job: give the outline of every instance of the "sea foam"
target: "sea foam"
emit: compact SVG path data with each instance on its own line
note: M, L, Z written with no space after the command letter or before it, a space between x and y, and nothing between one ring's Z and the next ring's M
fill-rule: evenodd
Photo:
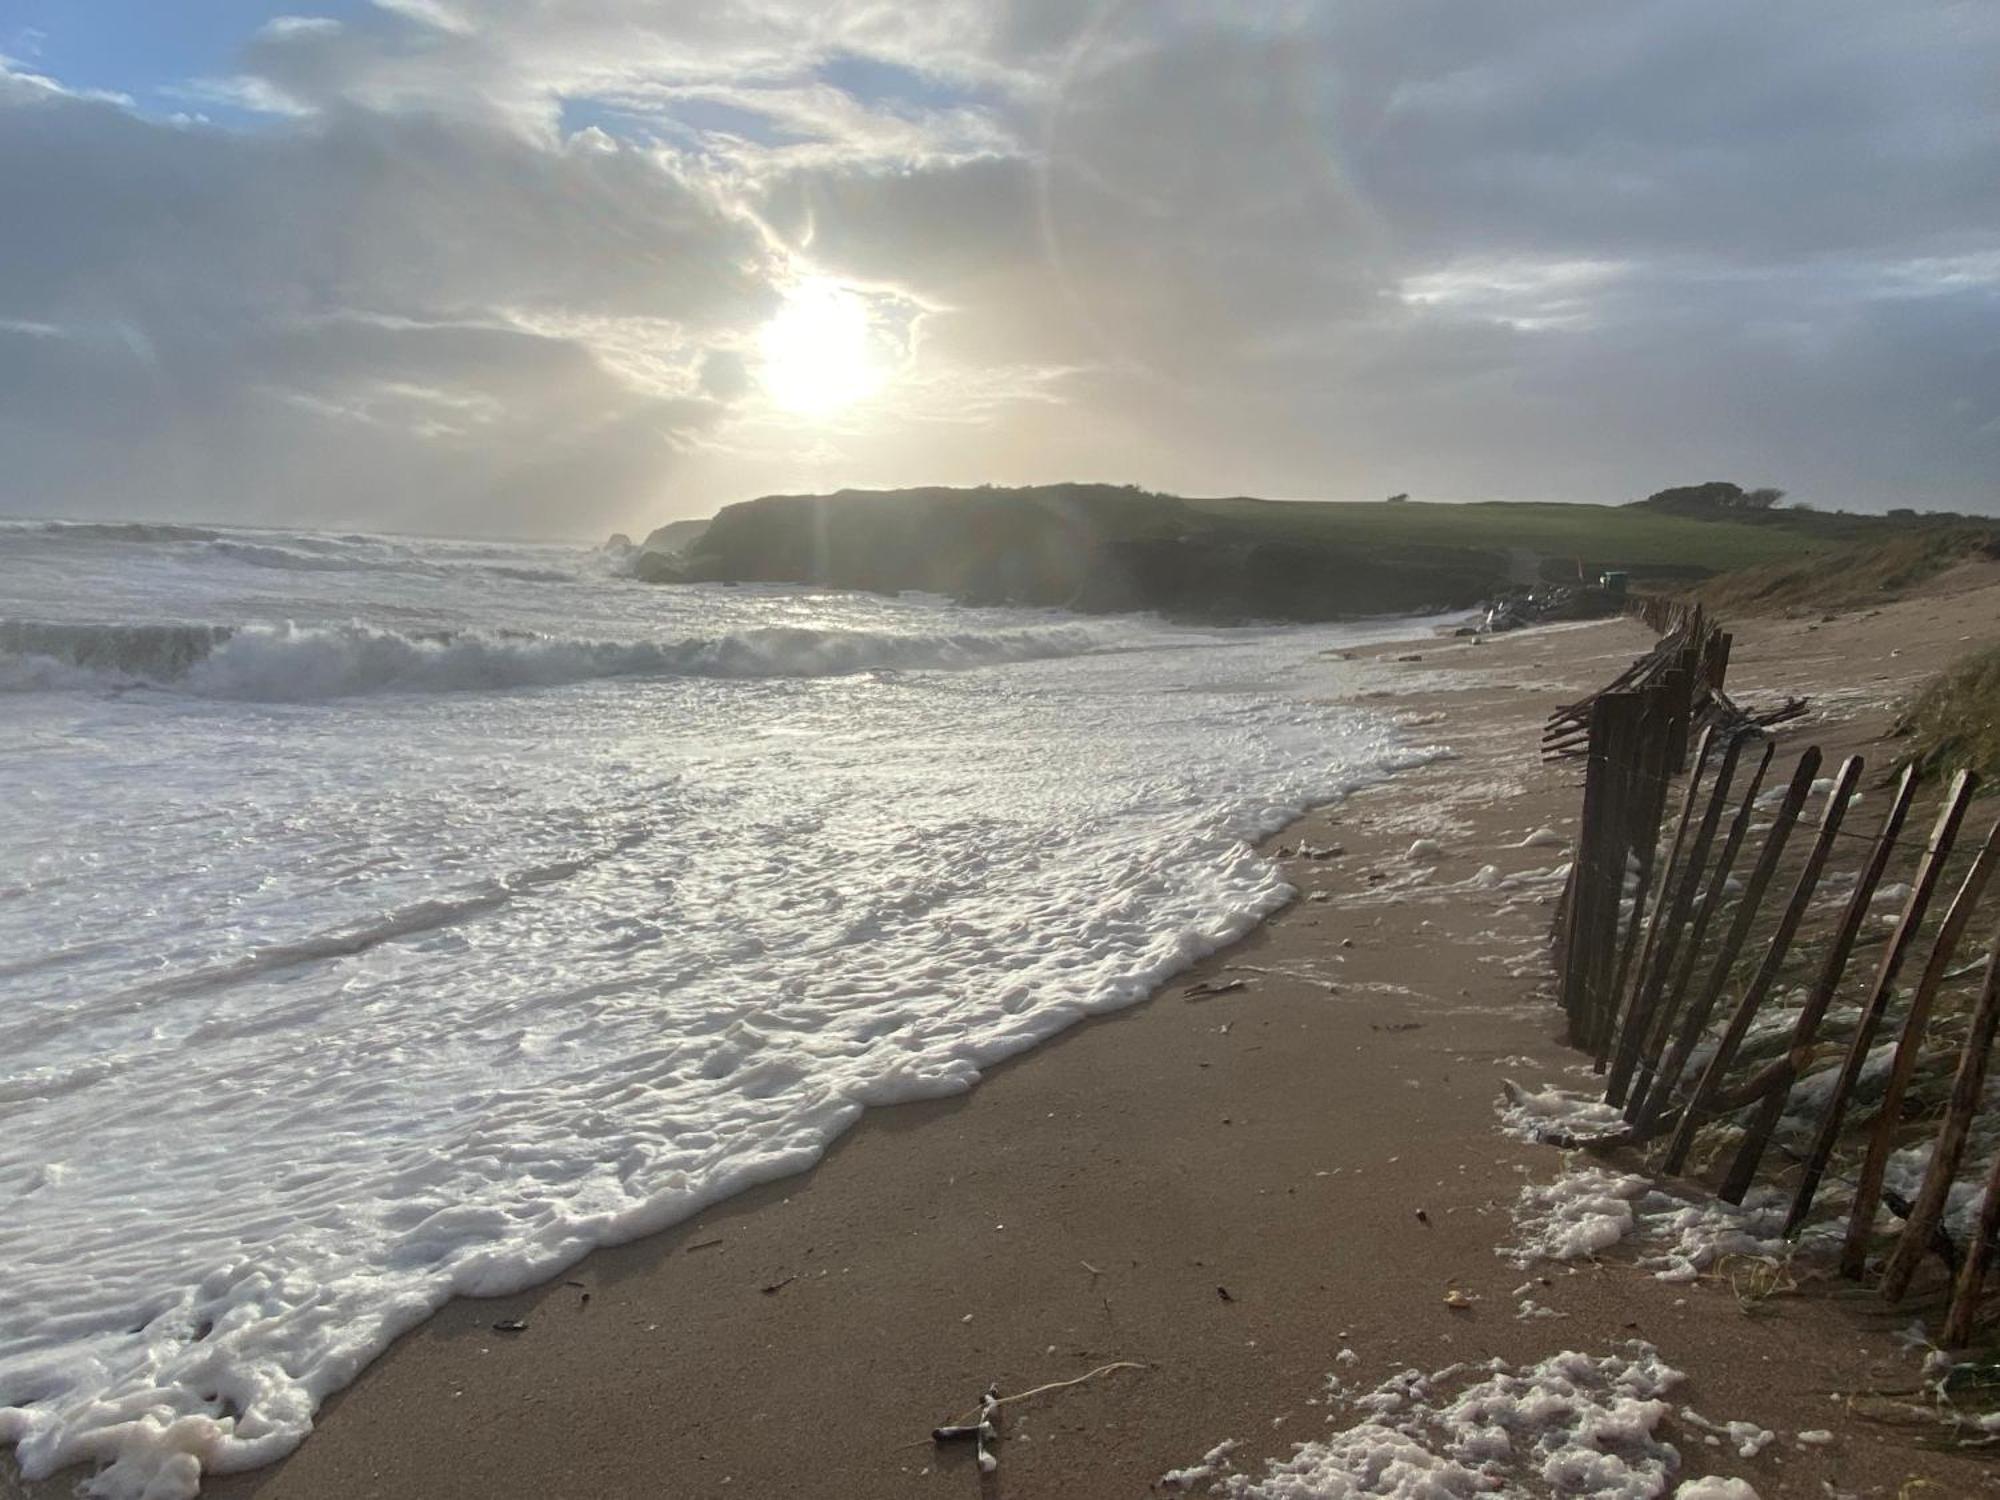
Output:
M9 697L0 732L0 1385L0 1433L31 1476L88 1463L103 1496L186 1497L202 1475L271 1462L305 1439L319 1404L446 1298L526 1287L600 1246L671 1225L745 1187L806 1168L870 1105L948 1094L1081 1018L1128 1005L1292 896L1251 842L1305 807L1420 757L1376 717L1336 701L1344 667L1321 652L1410 628L1206 630L787 589L662 589L602 576L579 550L260 533L201 535L166 527L104 535L10 530L0 563L9 670L55 679ZM282 570L215 553L215 539L397 561L396 568Z

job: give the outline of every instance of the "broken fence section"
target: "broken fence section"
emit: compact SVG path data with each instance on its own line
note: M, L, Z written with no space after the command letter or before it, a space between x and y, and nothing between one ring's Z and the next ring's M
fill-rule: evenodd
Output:
M1932 1254L1950 1273L1943 1341L1954 1348L1969 1341L2000 1232L2000 1140L1987 1130L1984 1200L1969 1229L1947 1230L1956 1185L1961 1219L1974 1185L1958 1180L1980 1132L1991 1054L2000 1025L2000 903L1984 901L2000 858L2000 822L1981 839L1960 839L1976 784L1968 772L1951 782L1923 839L1905 838L1918 786L1905 769L1872 827L1857 827L1863 759L1851 756L1826 777L1818 746L1781 758L1768 729L1805 712L1803 699L1753 714L1724 693L1731 639L1698 605L1644 598L1633 611L1661 640L1602 690L1549 716L1544 754L1583 760L1582 815L1552 941L1569 1042L1590 1054L1627 1126L1616 1134L1564 1144L1647 1149L1662 1173L1719 1167L1718 1197L1739 1204L1761 1171L1790 1185L1789 1237L1799 1233L1829 1180L1851 1192L1840 1262L1847 1276L1865 1277L1881 1206L1905 1222L1879 1269L1882 1296L1899 1301ZM1929 1143L1915 1197L1895 1193L1885 1179L1895 1153Z

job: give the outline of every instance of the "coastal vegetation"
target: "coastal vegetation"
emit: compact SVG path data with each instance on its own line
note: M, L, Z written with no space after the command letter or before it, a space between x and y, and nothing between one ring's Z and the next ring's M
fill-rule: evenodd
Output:
M1975 558L2000 556L2000 525L1953 519L1896 521L1861 538L1724 573L1696 587L1694 596L1725 616L1777 615L1867 607L1904 596L1952 566Z
M1988 646L1966 655L1932 678L1907 706L1896 730L1910 738L1909 758L1924 776L1952 774L1962 769L1973 770L1989 788L2000 779L2000 646Z
M1743 570L1839 566L1853 547L1903 537L1927 556L1937 532L1970 533L1923 517L1906 520L1777 507L1782 491L1713 483L1660 492L1632 504L1426 503L1400 495L1378 502L1273 501L1248 497L1185 498L1119 485L1068 483L1027 487L927 488L768 496L726 507L709 522L675 523L650 536L633 565L639 577L658 582L785 582L884 592L919 589L971 603L1059 606L1089 611L1150 610L1188 618L1308 620L1468 607L1512 587L1594 581L1605 570L1623 571L1637 587L1675 591Z

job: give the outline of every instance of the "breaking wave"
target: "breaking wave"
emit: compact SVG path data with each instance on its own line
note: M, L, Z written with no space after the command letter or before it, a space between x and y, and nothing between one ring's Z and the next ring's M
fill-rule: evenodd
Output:
M129 522L50 522L7 523L0 531L37 533L57 539L71 541L102 541L132 543L211 542L222 537L219 531L204 527L176 524Z
M212 698L283 702L317 701L377 692L485 691L570 684L599 679L691 676L725 678L821 677L881 670L963 669L1008 662L1084 654L1106 643L1084 626L1048 626L984 632L918 633L773 627L663 641L588 640L522 633L441 632L409 634L363 626L82 625L0 619L0 691L24 692L152 687Z

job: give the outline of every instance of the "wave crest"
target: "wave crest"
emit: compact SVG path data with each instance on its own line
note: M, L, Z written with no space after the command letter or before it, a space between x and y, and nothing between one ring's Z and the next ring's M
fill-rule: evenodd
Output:
M563 685L608 678L710 677L723 678L821 677L879 670L963 669L1014 661L1084 654L1102 643L1084 626L1048 626L996 631L916 634L775 627L667 641L605 641L536 635L453 632L413 635L361 626L78 625L0 619L0 692L152 687L214 698L282 702L316 701L377 692L485 691Z

